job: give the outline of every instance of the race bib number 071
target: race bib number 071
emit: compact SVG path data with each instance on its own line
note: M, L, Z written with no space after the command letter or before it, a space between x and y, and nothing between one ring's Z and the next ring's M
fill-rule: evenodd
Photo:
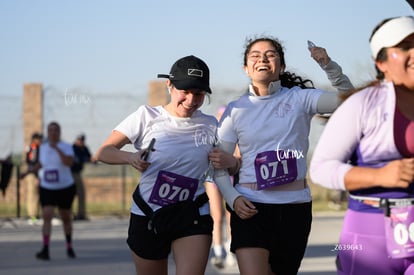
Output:
M297 160L292 152L285 152L281 154L278 154L278 151L267 151L257 154L255 161L255 168L257 184L258 189L260 190L289 183L295 181L297 177Z

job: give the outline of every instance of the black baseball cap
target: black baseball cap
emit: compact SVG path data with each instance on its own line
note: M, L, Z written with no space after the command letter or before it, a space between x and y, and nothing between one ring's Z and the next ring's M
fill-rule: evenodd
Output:
M206 63L202 60L194 55L190 55L182 58L176 61L173 65L170 71L170 74L158 74L157 77L162 78L168 78L177 89L184 90L197 88L205 91L211 94L212 92L209 85L209 69Z

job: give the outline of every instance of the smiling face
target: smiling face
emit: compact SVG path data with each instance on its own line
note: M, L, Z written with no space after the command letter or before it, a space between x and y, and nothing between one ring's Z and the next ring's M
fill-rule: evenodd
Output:
M282 65L282 59L278 51L270 41L257 41L252 44L248 52L246 52L244 69L246 73L251 79L253 85L261 84L267 85L271 82L279 80L279 76L281 72L285 69L285 64Z
M396 85L404 86L410 89L410 90L414 90L414 34L412 34L395 46L386 48L386 54L387 58L382 61L376 61L377 66L384 74L386 80L391 81Z
M191 117L196 110L202 106L206 93L207 92L199 89L194 89L180 90L175 87L168 79L167 82L171 96L171 100L170 103L166 105L166 109L171 114L178 117Z

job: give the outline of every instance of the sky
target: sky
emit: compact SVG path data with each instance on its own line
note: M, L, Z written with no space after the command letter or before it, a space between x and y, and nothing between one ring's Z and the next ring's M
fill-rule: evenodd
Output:
M329 56L341 65L344 71L356 85L371 79L375 74L368 41L371 32L375 25L387 17L414 14L406 0L254 0L218 0L198 1L178 0L172 1L116 0L75 0L67 1L45 0L2 0L0 4L0 100L14 98L21 100L23 83L40 82L47 87L57 87L60 92L78 87L88 88L98 95L124 93L147 97L148 81L155 80L158 73L168 73L173 63L181 57L192 54L201 58L210 66L211 75L212 99L224 101L226 91L231 90L243 91L249 82L242 68L245 39L257 35L270 35L278 38L283 43L288 70L311 79L317 85L327 85L326 77L310 56L307 46L307 39L327 49ZM10 126L9 121L22 118L12 114L21 110L9 110L0 120L2 130ZM14 143L18 147L22 145Z

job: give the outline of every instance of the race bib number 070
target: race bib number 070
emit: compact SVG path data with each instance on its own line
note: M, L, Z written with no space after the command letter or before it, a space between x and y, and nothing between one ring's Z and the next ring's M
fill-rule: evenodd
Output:
M171 172L165 171L160 171L158 175L151 194L149 200L151 202L160 206L164 206L182 201L189 200L193 200L196 191L198 187L198 181L199 180L179 175Z

